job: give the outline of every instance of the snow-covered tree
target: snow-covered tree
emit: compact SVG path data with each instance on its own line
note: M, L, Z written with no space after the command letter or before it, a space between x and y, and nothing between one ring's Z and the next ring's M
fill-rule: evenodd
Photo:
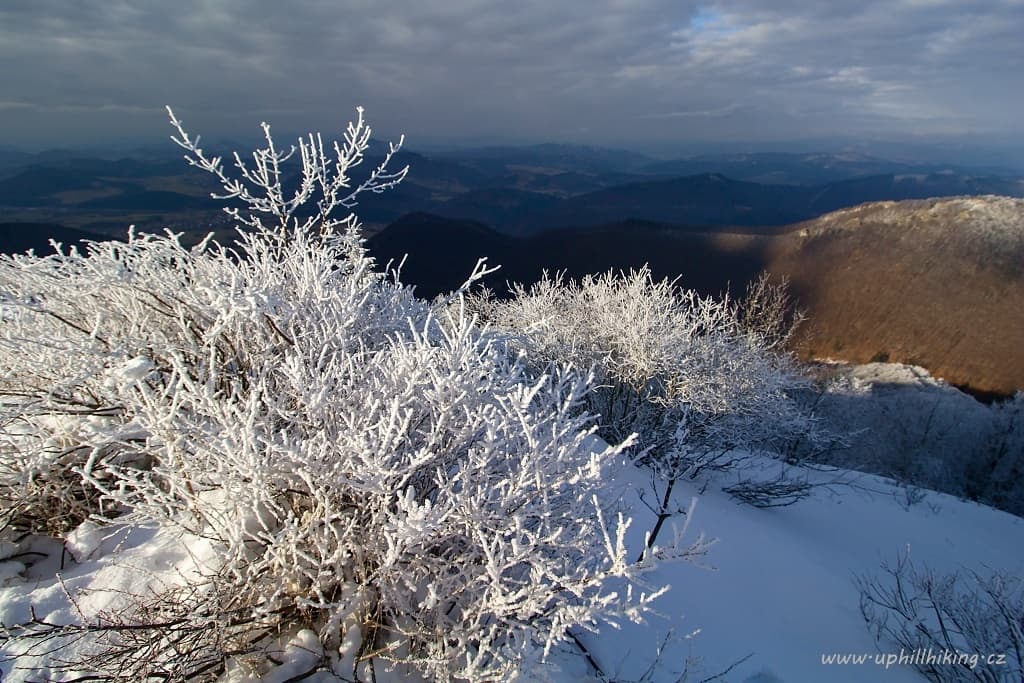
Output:
M593 438L597 426L585 409L593 378L560 363L526 365L503 336L479 327L457 297L434 307L418 300L392 276L374 273L350 209L361 192L386 190L405 174L386 169L394 152L360 184L348 176L361 160L371 135L360 114L341 142L326 147L318 134L300 140L296 149L277 150L265 125L267 145L247 161L236 154L232 172L202 150L171 114L188 162L217 176L242 231L236 248L208 242L186 250L174 236L129 235L128 243L99 243L45 257L26 255L0 258L0 355L0 496L10 524L36 531L66 529L88 516L109 524L162 525L212 541L217 560L197 576L179 614L161 618L197 624L185 654L171 637L119 649L105 674L133 680L147 676L200 677L222 669L228 656L257 656L271 631L311 629L322 652L316 665L348 680L380 660L407 662L430 679L504 680L543 672L522 664L541 661L572 627L593 628L602 620L640 620L660 589L645 593L638 586L650 563L628 563L623 535L629 523L607 483L630 434L617 434L614 448ZM302 180L292 195L284 192L283 165L297 152ZM144 610L119 614L115 626L139 630L154 602L139 598ZM703 551L700 542L668 553L685 556ZM611 577L625 579L628 591L609 586ZM312 202L318 207L310 218L297 209Z

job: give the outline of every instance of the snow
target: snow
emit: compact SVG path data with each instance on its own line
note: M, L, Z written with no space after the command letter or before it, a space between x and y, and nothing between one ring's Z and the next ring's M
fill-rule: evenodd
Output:
M0 583L5 584L21 574L26 570L26 566L20 562L8 560L6 561L0 562Z
M302 629L292 637L276 656L283 663L262 676L236 675L229 673L223 677L224 683L285 683L311 670L323 656L324 652L316 633L309 629ZM304 678L304 680L317 681L338 680L326 673L324 674Z
M203 539L183 536L168 529L133 527L108 528L102 531L79 527L71 535L79 540L78 550L91 558L79 564L73 560L74 553L64 555L60 543L51 543L44 559L39 560L39 542L53 539L28 539L27 549L18 551L33 558L22 575L0 590L0 623L9 626L28 622L34 613L41 620L54 623L81 623L115 611L136 596L146 595L149 591L181 584L198 573L211 571L209 563L215 555L213 547ZM70 641L40 657L9 658L23 651L24 643L20 648L8 644L0 653L0 680L8 682L39 680L41 674L49 674L53 661L72 659L86 642Z
M863 383L901 385L923 387L945 387L952 390L946 383L931 376L925 368L913 365L894 363L879 363L878 362L851 366L848 371L848 375Z
M890 480L838 469L831 472L812 471L807 474L821 485L810 498L790 507L761 509L740 505L712 486L700 496L692 526L717 540L707 559L713 570L682 564L664 566L651 581L673 587L655 606L665 619L642 628L626 625L622 632L606 631L589 641L602 667L612 676L635 680L649 665L664 633L688 634L699 629L695 636L677 638L663 654L660 680L673 680L671 672L683 670L688 654L701 658L697 680L719 673L750 654L722 680L741 683L818 681L922 681L909 666L884 668L874 664L822 666L821 656L832 653L875 653L879 651L861 618L855 576L878 573L882 562L895 562L898 554L909 549L911 559L941 571L1005 569L1012 575L1024 574L1024 520L1006 513L937 493L929 493L924 501L907 509L899 502L899 490ZM635 529L650 528L654 517L634 505ZM679 491L678 504L697 492ZM774 461L763 460L760 464L769 468ZM637 487L647 482L640 474Z
M87 520L70 532L65 539L65 547L73 557L75 561L80 563L89 559L100 547L108 531L104 529L94 522Z
M154 363L147 358L139 356L131 359L125 363L113 373L113 379L122 384L133 384L141 381L146 378L155 367Z
M649 580L653 587L671 585L672 589L655 603L659 616L643 627L625 623L619 631L604 624L597 635L580 634L600 666L616 680L637 679L658 659L652 680L675 680L687 665L697 680L718 673L745 658L723 680L739 683L786 683L818 680L908 682L921 680L909 666L857 665L822 665L820 656L832 653L876 653L877 649L861 618L854 577L878 572L880 564L909 549L911 558L941 571L1004 569L1017 576L1024 572L1024 519L935 492L910 508L900 504L898 487L886 479L843 470L813 471L806 474L819 484L810 498L787 508L759 509L741 505L712 485L704 493L681 486L675 501L683 508L698 497L689 534L701 531L716 540L703 567L673 562L657 569ZM84 525L71 534L71 552L84 560L39 580L23 579L0 590L0 619L7 625L28 619L28 606L50 621L69 621L76 617L67 595L74 595L81 611L92 614L111 608L125 590L141 591L140 576L153 584L176 581L197 570L211 549L201 540L152 529L129 529L101 538L98 530ZM278 682L307 671L322 651L311 630L294 633L282 646L283 663L257 680ZM628 467L618 482L635 518L626 541L637 551L655 519L637 497L651 486L647 473ZM564 647L552 655L551 669L564 681L577 680L587 672L578 653ZM40 673L19 670L5 663L3 681L25 681ZM755 457L751 467L777 468L776 461ZM224 675L225 683L255 680L237 672ZM22 563L9 560L0 569L15 569ZM325 673L309 680L333 680ZM659 660L657 646L666 643Z

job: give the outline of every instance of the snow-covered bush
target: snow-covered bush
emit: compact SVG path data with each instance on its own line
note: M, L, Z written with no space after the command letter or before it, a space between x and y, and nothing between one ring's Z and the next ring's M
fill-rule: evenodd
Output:
M628 524L608 483L619 451L592 438L596 427L584 409L592 378L557 363L527 367L500 336L479 327L458 301L432 309L389 276L373 273L352 215L337 221L331 213L351 207L360 192L384 190L402 178L385 170L390 157L359 186L346 175L361 159L370 137L360 114L331 158L318 135L299 141L303 179L292 197L282 190L283 167L291 153L276 150L270 137L248 164L235 155L236 179L203 152L171 114L188 161L220 178L234 218L247 227L233 250L209 242L187 250L174 237L130 236L128 244L104 243L47 257L17 256L0 260L3 445L2 502L35 529L69 485L87 491L60 513L70 524L88 514L113 523L168 526L211 540L219 554L201 590L180 618L201 624L193 648L207 659L256 652L268 630L312 629L324 649L317 666L350 680L355 670L381 660L404 661L432 679L495 680L517 676L524 661L537 662L574 627L593 628L600 620L640 619L659 590L644 595L634 588L651 563L628 564L623 536ZM104 673L124 678L180 671L187 651L147 646L144 657L129 647ZM299 220L298 208L315 201L317 215ZM232 641L206 624L231 625ZM611 576L626 580L627 590L609 585ZM131 613L106 632L131 625ZM701 553L700 542L677 554ZM37 490L23 484L53 481Z
M324 291L291 290L292 286L335 286L336 282L292 282L297 273L281 272L284 267L352 271L349 295L374 297L352 313L381 320L351 320L353 327L377 324L383 332L402 326L412 298L407 292L369 290L369 265L364 258L341 259L360 247L354 216L333 219L335 209L351 207L360 192L385 190L400 181L406 170L391 174L385 169L397 147L354 189L346 170L360 162L371 130L363 123L361 110L331 162L318 135L300 141L303 177L293 197L282 194L282 166L296 150L276 151L266 126L267 148L257 150L250 165L234 155L241 179L228 178L218 158L208 159L178 125L179 143L192 152L189 162L216 174L224 184L225 194L213 196L249 206L249 214L232 205L226 212L258 233L241 238L244 256L204 243L190 253L173 239L129 234L128 244L102 243L41 259L28 255L0 256L0 349L4 355L0 380L0 495L5 522L19 528L57 532L69 529L102 503L72 470L90 456L100 466L110 460L149 456L134 449L142 435L133 423L133 402L125 398L126 388L147 377L152 369L169 371L175 358L196 368L190 373L218 386L245 372L259 355L280 347L283 334L278 324L287 326L291 296L298 309L313 308ZM303 259L280 264L293 234L305 234L319 227L331 248L315 250L309 241ZM300 224L292 215L313 199L318 208ZM261 215L270 215L272 224L264 228Z
M601 435L614 443L634 432L641 436L633 455L670 485L678 479L734 468L745 449L770 446L798 435L816 434L813 418L799 410L789 393L803 385L788 354L777 348L789 334L787 325L780 317L785 311L784 296L762 279L750 307L738 306L727 298L716 299L677 287L671 280L655 281L647 267L627 274L606 273L576 282L547 275L529 289L517 287L512 298L503 302L482 294L471 301L471 306L496 327L519 334L518 342L540 368L550 362L570 362L580 367L594 367L599 388L588 396L590 410L601 415Z
M912 663L927 679L936 683L995 683L1020 680L1024 673L1024 582L1019 576L1003 572L940 573L925 567L915 566L906 553L899 557L895 565L885 565L883 577L860 577L857 583L861 593L861 611L867 625L883 649L891 651L893 644L913 659Z
M1018 392L1014 397L993 405L991 409L992 423L990 435L981 447L981 451L968 468L968 496L1024 517L1024 392Z
M768 271L764 271L749 283L745 295L738 308L739 322L745 332L756 337L763 348L784 351L787 344L792 338L796 330L806 318L805 313L799 309L789 293L789 283L787 277L774 281Z
M894 364L874 363L861 366L832 366L821 370L836 377L821 377L818 391L803 396L830 429L850 435L849 442L839 449L822 453L814 459L818 462L891 477L903 486L903 502L910 506L923 499L925 488L985 503L1020 516L1024 513L1024 394L988 405L929 375L924 368Z

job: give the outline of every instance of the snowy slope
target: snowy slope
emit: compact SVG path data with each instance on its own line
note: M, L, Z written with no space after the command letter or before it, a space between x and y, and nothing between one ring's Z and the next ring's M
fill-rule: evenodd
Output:
M908 666L856 665L822 665L823 653L874 653L878 651L860 616L853 576L877 572L881 564L909 548L911 558L940 570L996 568L1024 574L1024 520L999 511L934 493L910 508L901 502L902 491L886 480L847 471L808 473L822 484L811 498L789 507L762 510L740 505L712 486L700 496L688 534L700 532L717 539L703 568L687 564L667 564L656 571L651 583L673 586L657 605L662 616L643 626L603 627L598 635L580 634L600 666L614 680L639 680L653 664L652 681L677 680L688 667L691 682L703 680L746 658L719 680L737 683L798 683L806 681L877 681L910 682L923 680ZM127 588L140 574L125 567L145 567L154 581L174 581L204 557L203 543L139 529L126 538L119 534L95 548L86 536L75 550L90 558L61 572L65 586L81 600L115 602L117 594L103 589ZM12 578L0 592L0 619L8 624L26 619L30 603L38 614L59 622L75 618L52 564L29 570L29 579ZM619 484L634 515L631 541L638 549L654 518L636 496L651 486L646 474L627 467ZM567 648L555 654L552 669L562 681L593 678L580 654ZM309 657L303 649L292 644L293 661L264 680L282 680L301 671L295 660ZM3 681L38 680L39 671L17 671L5 664ZM698 492L682 488L676 500L684 509ZM753 465L771 468L778 466L766 459ZM36 661L24 659L13 666L32 666ZM325 673L307 680L332 680Z
M820 482L841 481L846 483L819 487L812 498L790 507L763 510L739 505L715 488L700 497L692 526L719 540L707 558L714 571L681 564L660 569L659 578L674 588L657 606L667 617L664 624L620 634L604 634L593 642L604 670L635 680L649 661L660 630L673 629L679 634L698 633L682 643L677 643L662 657L666 667L661 680L673 680L670 673L684 669L687 652L703 659L691 680L699 680L720 673L744 657L752 655L721 680L745 683L821 681L923 681L910 667L886 668L874 665L821 666L822 653L879 653L861 618L854 575L878 573L882 561L895 562L899 553L908 549L912 560L940 570L1006 568L1013 574L1024 574L1024 518L931 492L923 502L906 508L901 490L882 477L839 471L810 474Z
M704 660L690 679L702 680L751 655L720 680L738 683L798 683L806 681L923 681L910 666L885 668L874 664L822 666L822 654L892 652L892 648L877 648L861 617L854 576L877 573L883 560L894 564L900 552L909 549L911 559L941 571L968 569L1006 569L1013 575L1024 575L1024 519L935 492L909 508L900 502L904 494L887 479L845 471L810 473L819 482L841 481L845 483L818 488L811 498L785 508L761 509L740 505L713 487L701 496L691 527L718 539L707 560L713 571L682 564L663 568L658 577L673 588L658 604L665 622L645 629L626 628L623 633L605 633L591 642L607 672L634 681L650 662L660 633L672 628L679 635L700 632L682 642L675 642L664 656L660 680L673 680L670 673L683 670L688 652Z

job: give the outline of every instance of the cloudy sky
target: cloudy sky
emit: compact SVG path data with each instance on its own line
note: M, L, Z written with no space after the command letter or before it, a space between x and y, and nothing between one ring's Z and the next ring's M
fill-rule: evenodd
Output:
M938 139L957 136L1024 139L1024 0L423 0L177 0L173 2L110 0L1 0L0 21L0 144L28 146L74 144L122 136L160 141L167 133L163 105L171 104L190 128L215 136L255 130L262 119L285 131L338 128L359 103L382 134L407 133L411 141L562 141L615 144L739 140L762 141L835 137Z

